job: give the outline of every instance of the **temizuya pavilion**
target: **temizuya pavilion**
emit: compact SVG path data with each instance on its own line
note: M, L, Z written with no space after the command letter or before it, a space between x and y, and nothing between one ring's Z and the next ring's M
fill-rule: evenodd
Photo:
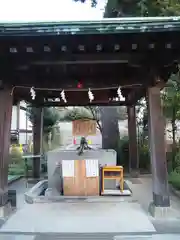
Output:
M9 152L11 117L12 105L23 99L32 103L40 109L44 106L101 105L128 105L130 146L130 160L131 172L136 171L138 159L137 154L135 112L134 106L141 97L146 96L148 100L149 122L150 151L151 155L153 188L152 188L154 205L162 208L170 206L168 187L164 132L164 123L161 108L160 92L172 72L177 70L177 66L180 55L180 17L170 17L168 18L137 18L115 19L104 19L100 21L72 22L22 23L0 24L0 122L0 205L4 206L7 202L8 156ZM39 166L39 161L35 163L34 176L38 178ZM124 99L116 101L118 88L120 89ZM90 103L88 93L89 88L95 97ZM40 145L36 144L34 148L38 153ZM31 97L30 91L36 95ZM38 139L38 130L36 134Z

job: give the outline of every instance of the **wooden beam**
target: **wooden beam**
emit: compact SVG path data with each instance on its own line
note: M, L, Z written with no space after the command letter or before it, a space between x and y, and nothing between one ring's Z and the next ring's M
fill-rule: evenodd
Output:
M132 105L136 104L138 100L139 100L143 97L146 96L146 88L139 88L135 90L133 90L133 89L129 92L128 97L127 97L129 101L130 101Z
M68 53L59 52L58 48L53 51L49 53L39 52L30 54L26 53L21 54L21 50L18 54L13 54L7 53L6 56L8 60L3 65L13 66L17 69L24 69L28 67L28 65L49 66L74 65L98 65L107 63L112 65L115 64L122 64L127 63L130 65L135 65L140 67L146 64L154 65L159 66L164 66L168 64L172 64L174 61L179 59L179 50L173 52L166 49L158 49L149 51L148 44L145 53L139 51L138 49L134 50L130 49L132 44L130 44L129 49L122 49L117 52L112 50L111 52L101 51L103 52L98 52L94 49L94 53L89 53L85 52L79 53L66 52ZM163 54L163 58L161 57ZM0 55L1 58L1 52Z
M61 57L56 58L53 56L49 56L45 58L42 59L42 57L36 60L37 61L32 61L31 64L36 65L55 65L74 64L93 64L91 65L97 64L101 64L105 63L112 64L121 63L136 62L136 63L141 61L144 57L144 55L139 53L136 53L132 54L131 52L127 53L114 53L101 53L97 52L93 54L86 53L84 54L61 54Z
M32 105L39 107L61 107L66 106L64 107L71 106L127 106L131 105L131 103L127 101L115 101L111 102L105 101L104 102L100 101L87 102L81 101L83 102L77 102L77 103L70 101L72 102L63 103L65 102L32 102L31 101Z
M33 86L36 88L41 88L43 91L43 88L49 89L51 92L51 89L66 89L71 91L77 89L78 82L82 82L82 89L95 88L109 88L109 89L121 86L122 87L131 88L138 87L149 82L144 81L144 74L140 72L132 71L129 68L129 72L117 72L117 74L103 74L101 75L91 74L91 76L84 76L79 74L68 76L64 74L64 75L59 74L55 75L43 75L35 76L26 74L22 74L15 75L10 79L4 79L4 82L11 84L11 86L20 86L15 88L15 92L18 91L18 87L23 92L23 86L31 88Z

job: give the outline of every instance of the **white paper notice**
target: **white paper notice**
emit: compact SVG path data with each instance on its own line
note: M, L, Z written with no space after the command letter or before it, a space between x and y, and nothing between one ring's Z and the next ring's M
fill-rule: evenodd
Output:
M89 177L95 177L99 176L99 166L98 161L97 159L93 160L94 159L89 159L87 160L86 161L86 176Z
M74 177L75 173L74 168L75 161L73 160L62 160L62 171L63 177Z

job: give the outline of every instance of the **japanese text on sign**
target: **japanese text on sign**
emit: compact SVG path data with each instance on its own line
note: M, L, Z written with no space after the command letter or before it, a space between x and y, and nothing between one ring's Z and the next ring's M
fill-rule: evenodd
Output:
M74 121L73 122L73 135L76 136L84 136L95 135L96 133L96 121L90 120L84 121L86 120L76 120Z

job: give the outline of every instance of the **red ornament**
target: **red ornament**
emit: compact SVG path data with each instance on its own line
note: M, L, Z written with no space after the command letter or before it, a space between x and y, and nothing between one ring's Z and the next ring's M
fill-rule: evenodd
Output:
M73 142L73 144L76 145L76 139L74 137Z
M77 85L77 88L81 89L83 86L81 82L80 81Z

